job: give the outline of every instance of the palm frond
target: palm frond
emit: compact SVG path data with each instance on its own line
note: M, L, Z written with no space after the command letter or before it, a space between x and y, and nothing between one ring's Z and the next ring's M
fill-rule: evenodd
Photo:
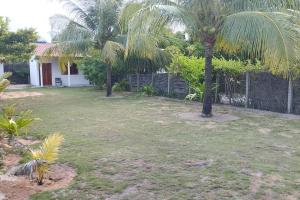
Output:
M31 152L32 159L34 160L38 160L38 159L46 161L49 165L50 164L56 161L58 157L58 152L61 145L64 139L62 135L60 134L55 133L47 137L43 142L39 149Z
M117 61L121 54L124 54L124 51L125 49L123 45L119 43L111 41L107 41L103 49L102 48L101 56L102 60L106 63L112 65Z
M227 51L232 52L242 51L247 53L250 58L261 58L264 62L274 73L286 75L291 71L293 66L298 64L300 57L300 48L299 44L300 38L300 27L291 21L292 16L285 13L275 12L270 13L255 11L251 11L249 12L242 12L231 15L226 18L219 40L219 47Z

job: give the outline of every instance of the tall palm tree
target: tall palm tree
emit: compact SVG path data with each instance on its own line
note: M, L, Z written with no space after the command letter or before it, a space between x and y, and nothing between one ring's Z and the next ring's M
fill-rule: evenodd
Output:
M142 37L152 38L147 35L155 35L163 27L174 23L175 22L183 24L192 37L202 43L205 49L205 94L202 113L202 116L207 117L212 116L212 60L214 53L214 49L218 47L230 52L243 52L251 58L258 58L274 72L287 76L297 65L300 59L299 48L300 35L299 16L298 9L300 4L298 0L198 0L145 0L143 6L135 16L130 24L129 33L130 39L128 45L134 45ZM141 30L147 30L142 33Z
M126 28L131 16L140 8L137 4L129 4L124 6L122 0L59 0L67 10L68 15L56 15L51 18L53 36L54 40L57 44L54 48L58 48L66 55L86 55L92 47L93 48L99 50L99 59L107 64L107 95L108 97L112 95L112 85L111 81L112 73L112 67L116 62L117 59L121 57L125 50L126 38L121 34L126 34L127 29Z

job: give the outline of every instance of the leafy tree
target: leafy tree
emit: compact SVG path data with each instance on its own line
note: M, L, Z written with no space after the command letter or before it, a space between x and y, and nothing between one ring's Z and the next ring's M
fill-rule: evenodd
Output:
M212 73L213 69L212 62L214 51L217 47L231 53L242 52L252 59L258 58L275 73L283 74L287 76L294 68L297 68L300 56L299 40L300 42L299 25L299 16L298 12L299 4L298 0L268 0L264 1L258 0L167 0L145 0L144 5L130 26L129 33L132 37L130 44L134 44L140 38L150 38L158 33L167 25L174 22L179 22L185 25L190 35L195 41L199 41L204 46L205 64L205 94L202 113L203 117L208 117L212 115ZM143 33L139 29L145 30ZM155 43L155 39L151 42ZM134 34L130 33L131 30Z
M35 30L31 28L29 29L21 29L15 32L11 32L8 30L9 22L7 18L1 17L0 18L0 61L3 62L9 63L16 62L21 62L28 61L35 47L33 43L37 41L37 34Z

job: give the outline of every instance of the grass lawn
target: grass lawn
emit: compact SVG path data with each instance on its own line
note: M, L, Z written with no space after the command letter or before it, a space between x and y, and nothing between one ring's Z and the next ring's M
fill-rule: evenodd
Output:
M51 199L108 199L112 200L121 199L140 200L157 199L300 199L300 125L299 120L286 119L276 114L269 114L262 112L251 112L224 106L215 106L215 112L222 113L227 113L240 117L238 121L218 122L189 121L178 117L180 113L199 111L200 107L195 104L186 104L182 102L156 97L138 97L134 94L110 99L104 97L104 92L97 91L89 88L73 89L33 89L46 95L38 97L29 97L16 100L22 108L31 108L37 116L44 121L35 123L31 134L41 137L54 132L61 132L65 137L65 142L61 154L59 162L66 163L75 168L78 174L72 185L68 189L39 194L31 198L36 200Z

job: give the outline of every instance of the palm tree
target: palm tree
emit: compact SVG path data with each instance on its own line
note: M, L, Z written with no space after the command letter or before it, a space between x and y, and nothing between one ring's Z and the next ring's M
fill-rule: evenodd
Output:
M112 95L112 85L111 81L112 73L112 67L116 62L117 59L122 57L125 49L124 47L126 39L121 33L125 33L125 28L131 16L135 13L134 11L139 9L138 4L132 4L125 6L122 4L122 0L60 0L60 1L68 11L68 15L56 15L51 18L53 36L54 40L57 44L55 48L59 48L65 55L86 55L92 49L97 49L99 52L99 59L107 64L107 95L108 97ZM122 12L122 8L127 8L126 12Z
M197 0L145 0L143 6L132 20L128 34L130 38L128 45L133 45L141 38L145 37L152 38L147 35L154 35L165 26L175 22L183 24L194 40L201 42L205 49L205 94L202 113L203 118L212 116L212 70L213 72L212 60L216 46L228 52L240 53L242 52L250 58L258 58L275 73L282 74L286 76L296 67L300 57L299 50L300 32L298 7L299 9L300 3L296 0ZM141 30L147 30L142 33Z

